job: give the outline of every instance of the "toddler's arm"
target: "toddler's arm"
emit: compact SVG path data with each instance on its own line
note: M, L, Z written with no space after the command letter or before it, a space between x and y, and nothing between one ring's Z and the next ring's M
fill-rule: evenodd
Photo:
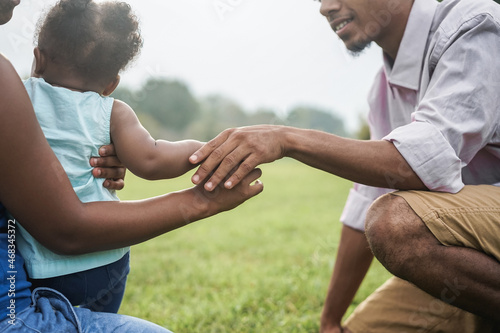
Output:
M172 142L161 140L155 140L140 122L131 107L119 100L115 100L112 111L111 120L111 139L115 146L117 156L130 171L139 177L150 180L174 178L185 173L194 167L188 160L193 153L202 146L201 142L194 140L187 140Z

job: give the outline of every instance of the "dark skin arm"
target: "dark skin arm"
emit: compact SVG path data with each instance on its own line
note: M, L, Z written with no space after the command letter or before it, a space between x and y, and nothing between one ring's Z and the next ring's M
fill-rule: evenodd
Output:
M115 99L112 112L110 134L116 150L116 155L131 172L140 177L151 180L175 178L185 173L195 166L188 161L189 156L203 145L201 142L194 140L185 140L172 142L164 140L155 140L145 128L141 124L133 110L125 103Z
M95 178L106 178L103 186L109 189L119 190L123 189L125 172L127 168L140 177L150 180L175 178L194 168L194 165L188 162L189 156L203 145L201 142L193 140L185 140L174 142L162 140L155 140L143 126L130 106L120 100L115 100L111 118L111 136L113 143L99 148L100 157L91 157L90 164L94 167L93 174Z
M342 332L341 322L358 289L368 270L373 259L373 255L370 249L364 233L344 225L342 229L341 237L334 268L327 294L321 317L321 324L320 333L333 333Z
M293 158L308 165L358 183L377 187L401 189L426 189L426 187L405 160L392 143L382 140L374 141L354 140L319 131L272 125L258 125L227 130L218 135L190 157L191 163L202 163L192 178L194 183L198 184L214 171L205 185L206 190L212 190L237 166L237 170L225 181L225 187L230 188L236 185L249 172L259 164L272 162L285 156Z
M187 224L235 207L255 195L261 192L263 188L261 182L253 183L260 175L259 169L252 172L235 191L227 191L221 188L216 195L209 195L200 186L150 199L131 202L111 202L81 203L74 192L64 171L45 139L34 113L28 96L20 79L9 61L0 55L0 90L2 94L0 98L0 150L2 158L0 165L0 201L23 225L28 231L44 245L57 253L76 254L116 248L136 244Z

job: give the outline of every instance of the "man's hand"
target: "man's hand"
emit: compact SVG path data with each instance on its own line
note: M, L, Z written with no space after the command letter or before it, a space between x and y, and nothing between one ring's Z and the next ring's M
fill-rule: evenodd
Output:
M335 324L325 323L325 322L322 317L321 324L321 325L319 333L351 333L351 332L348 328L344 327L343 327L339 324Z
M321 333L349 333L349 331L345 330L340 326L332 326L327 328L321 327L320 332Z
M268 163L284 157L284 150L282 146L280 132L281 126L266 125L252 126L226 130L210 141L192 155L189 159L192 164L202 163L192 178L193 184L199 184L214 172L206 182L204 186L207 191L212 191L230 174L229 178L225 181L224 186L229 189L235 186L257 166L263 163Z
M103 146L99 149L99 153L100 157L92 157L90 160L90 165L94 168L92 172L93 176L97 178L104 178L106 179L103 184L104 187L111 190L120 190L124 188L124 180L126 169L116 155L115 149L113 144Z

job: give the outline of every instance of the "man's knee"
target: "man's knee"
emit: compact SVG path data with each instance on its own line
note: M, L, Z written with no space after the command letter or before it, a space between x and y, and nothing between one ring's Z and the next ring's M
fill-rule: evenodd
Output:
M368 211L365 225L366 235L370 243L379 244L383 246L385 243L387 246L395 242L398 237L403 237L404 230L401 230L401 222L405 219L409 206L403 198L389 194L387 194L377 199L371 206Z
M373 203L368 212L365 226L367 239L374 254L381 263L392 272L397 275L400 270L403 270L405 265L410 263L415 244L422 233L422 227L426 228L421 220L402 197L389 194L381 197Z

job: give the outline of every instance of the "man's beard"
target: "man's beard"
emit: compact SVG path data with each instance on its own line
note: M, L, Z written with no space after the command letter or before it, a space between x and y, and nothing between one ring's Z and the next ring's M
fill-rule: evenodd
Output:
M361 55L365 50L371 46L372 41L368 40L369 41L361 40L354 43L351 47L347 49L349 54L353 57L357 57Z

